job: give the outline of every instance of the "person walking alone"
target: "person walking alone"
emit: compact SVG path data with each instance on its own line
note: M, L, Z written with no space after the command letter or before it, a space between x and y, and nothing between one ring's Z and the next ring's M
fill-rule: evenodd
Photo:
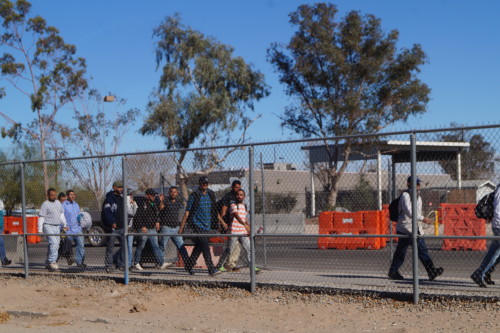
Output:
M412 176L407 178L407 185L408 189L401 194L398 207L399 213L396 230L397 234L403 235L412 236L412 215L413 217L411 193ZM405 278L400 274L399 269L404 263L407 250L412 243L411 237L407 238L399 238L397 247L395 251L388 275L390 279L397 280L401 280ZM435 267L426 247L425 240L421 238L417 238L418 256L426 270L430 281L443 274L444 270L442 267ZM419 194L421 186L421 181L418 177L416 180L417 188L417 207L418 234L423 235L422 223L430 223L429 219L422 215L422 200Z

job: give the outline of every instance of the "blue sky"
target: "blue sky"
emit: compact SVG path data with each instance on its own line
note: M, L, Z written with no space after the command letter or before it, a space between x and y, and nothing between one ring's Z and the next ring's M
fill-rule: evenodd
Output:
M122 0L89 0L83 1L33 0L32 13L40 15L59 30L66 41L77 46L79 55L87 59L88 72L94 79L93 86L104 93L112 91L127 99L129 107L137 107L144 112L150 92L157 86L159 75L156 71L152 30L167 16L179 13L185 24L234 47L236 55L241 56L264 74L272 90L271 96L257 103L254 111L263 115L248 132L254 141L283 140L297 136L281 128L277 117L290 102L270 64L266 62L266 51L272 42L288 42L294 31L288 21L288 14L302 4L315 2L290 0L216 1L187 0L179 1L153 0L138 1ZM399 124L388 130L396 130L447 127L452 122L474 125L499 122L500 68L500 20L496 17L500 11L500 2L492 0L479 1L443 0L340 0L335 2L342 16L350 10L358 10L365 14L373 14L381 19L384 30L400 30L400 47L410 47L415 43L421 44L430 61L424 66L420 78L432 88L431 100L426 114L405 124ZM157 137L143 137L136 132L143 119L141 118L121 147L121 151L158 150L164 147L162 139ZM24 123L32 119L28 101L10 94L0 101L0 110L15 118L20 117ZM0 145L3 149L11 144L5 139ZM7 126L1 119L0 126Z

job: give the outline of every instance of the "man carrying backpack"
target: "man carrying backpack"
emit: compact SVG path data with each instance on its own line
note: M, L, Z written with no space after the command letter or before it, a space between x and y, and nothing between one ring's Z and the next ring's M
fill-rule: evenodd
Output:
M491 274L494 268L498 262L500 255L500 242L498 239L494 239L491 244L480 265L474 272L470 277L475 283L484 288L487 287L486 284L496 284L491 279ZM493 217L491 221L491 225L494 236L500 236L500 192L498 189L500 185L498 185L494 195L493 206Z
M186 211L180 225L178 233L183 233L188 218L194 234L209 234L214 232L211 229L212 225L212 221L217 222L223 229L227 229L227 224L223 221L218 212L215 195L208 187L209 183L207 175L199 178L199 188L190 195L187 204ZM201 253L203 254L209 275L213 276L221 272L215 269L211 256L209 241L208 237L200 235L200 237L193 238L195 245L188 262L185 263L185 270L194 275L192 269Z
M408 190L401 194L398 206L399 215L397 221L397 225L396 230L397 234L412 236L412 209L411 190L412 176L407 178L407 184ZM397 280L401 280L405 278L399 273L399 268L403 265L408 247L413 243L411 237L409 238L399 238L398 243L391 265L388 275L390 279ZM421 238L417 238L418 256L426 270L430 281L443 274L444 269L441 267L435 267L426 247L425 240ZM429 219L422 215L422 200L418 192L420 189L421 181L418 177L416 180L417 188L417 208L418 234L423 235L422 223L430 223Z

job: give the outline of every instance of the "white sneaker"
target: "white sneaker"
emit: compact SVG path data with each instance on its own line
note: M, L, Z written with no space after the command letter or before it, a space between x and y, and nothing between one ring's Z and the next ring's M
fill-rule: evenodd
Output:
M49 263L48 267L49 271L55 271L59 269L58 264L56 263Z
M136 267L134 268L141 271L144 270L142 266L141 267L140 263L135 264L133 267Z
M173 263L169 262L165 262L164 264L159 267L159 269L163 269L162 270L167 268L173 265Z

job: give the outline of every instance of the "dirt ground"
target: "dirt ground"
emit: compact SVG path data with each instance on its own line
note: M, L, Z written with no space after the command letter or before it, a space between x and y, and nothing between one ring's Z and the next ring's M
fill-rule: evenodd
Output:
M239 288L214 288L187 286L174 287L165 285L133 283L127 286L108 280L100 281L78 278L67 278L55 276L33 276L26 280L20 277L0 276L0 332L118 332L122 333L137 332L382 332L434 332L438 331L485 332L500 331L499 316L500 302L462 301L423 301L418 306L402 301L355 296L323 295L264 289L260 289L254 294Z

